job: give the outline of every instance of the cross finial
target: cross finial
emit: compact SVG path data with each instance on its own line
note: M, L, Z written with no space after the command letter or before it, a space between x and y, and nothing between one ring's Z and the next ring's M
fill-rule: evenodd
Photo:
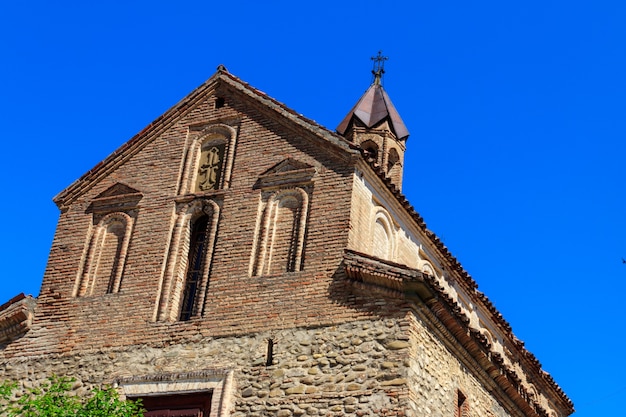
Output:
M380 85L382 77L384 73L384 62L389 58L382 55L382 51L378 51L378 55L374 57L371 57L371 60L374 61L374 66L372 72L374 76L374 84Z

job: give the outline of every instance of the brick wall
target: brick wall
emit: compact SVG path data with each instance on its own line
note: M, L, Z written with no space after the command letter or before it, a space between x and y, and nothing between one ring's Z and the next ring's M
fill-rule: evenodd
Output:
M357 318L361 315L335 302L329 296L347 239L352 167L327 149L324 142L270 119L264 110L222 91L226 105L218 110L214 106L215 97L211 97L126 161L76 200L60 217L42 287L33 330L24 340L10 345L3 354L10 356L56 352L159 341L180 332L199 331L206 335L221 335L254 331L262 329L331 323ZM164 271L164 265L174 226L176 190L179 185L189 127L218 122L227 123L239 129L230 189L206 194L221 206L220 217L203 318L184 323L154 323L154 314ZM317 171L310 186L310 204L301 272L280 272L250 277L249 270L261 192L255 185L260 175L286 158L292 158L315 167ZM96 226L90 208L93 199L119 182L141 192L133 233L128 247L124 271L119 293L107 294L99 275L92 295L73 297L81 265L86 256L90 230Z

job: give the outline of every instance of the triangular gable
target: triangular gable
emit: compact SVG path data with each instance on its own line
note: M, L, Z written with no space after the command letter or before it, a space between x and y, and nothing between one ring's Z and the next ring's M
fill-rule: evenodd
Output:
M243 82L238 78L228 72L224 66L220 65L214 75L141 131L97 165L52 199L62 211L67 209L72 202L108 175L116 168L138 152L185 116L192 110L220 87L229 87L230 91L238 92L267 109L285 118L299 127L303 128L341 153L358 154L346 139L311 120L297 113L271 97Z
M95 198L92 201L87 211L88 212L124 211L135 207L143 197L142 193L137 190L122 183L116 183L101 193Z
M311 182L313 177L317 172L316 168L310 165L292 158L288 158L275 165L264 173L260 175L255 185L255 188L266 188L283 187L287 185L303 184Z
M99 194L96 198L97 199L127 195L132 194L136 194L141 193L139 191L122 183L117 183L106 190Z
M264 173L260 176L268 176L268 175L284 173L289 171L304 170L314 168L310 165L302 162L292 158L287 158L269 169Z

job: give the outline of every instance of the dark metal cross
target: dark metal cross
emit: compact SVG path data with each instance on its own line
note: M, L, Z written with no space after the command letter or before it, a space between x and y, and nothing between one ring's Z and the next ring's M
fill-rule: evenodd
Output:
M384 73L384 62L389 58L382 55L382 51L378 51L378 55L374 57L371 57L371 60L374 61L374 66L372 72L374 76L374 83L379 84Z

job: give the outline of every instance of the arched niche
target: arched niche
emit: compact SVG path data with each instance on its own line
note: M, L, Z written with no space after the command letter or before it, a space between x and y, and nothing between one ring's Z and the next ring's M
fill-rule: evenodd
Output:
M262 214L258 222L253 250L252 263L250 272L252 276L300 271L302 267L302 261L309 206L309 198L307 192L299 187L281 190L271 193L265 193L266 200L261 202L263 206Z
M387 211L380 207L378 207L374 215L374 217L371 232L371 244L370 249L372 254L382 259L390 260L394 261L395 247L395 236L393 223Z
M120 291L123 273L134 220L131 216L122 212L117 212L104 215L88 235L86 250L86 255L81 263L74 291L74 296L78 297L96 295L103 295L109 293L116 293Z
M234 127L221 123L205 126L202 130L190 132L190 140L186 152L179 194L203 193L221 189L226 189L230 187L231 176L237 139L237 131Z

